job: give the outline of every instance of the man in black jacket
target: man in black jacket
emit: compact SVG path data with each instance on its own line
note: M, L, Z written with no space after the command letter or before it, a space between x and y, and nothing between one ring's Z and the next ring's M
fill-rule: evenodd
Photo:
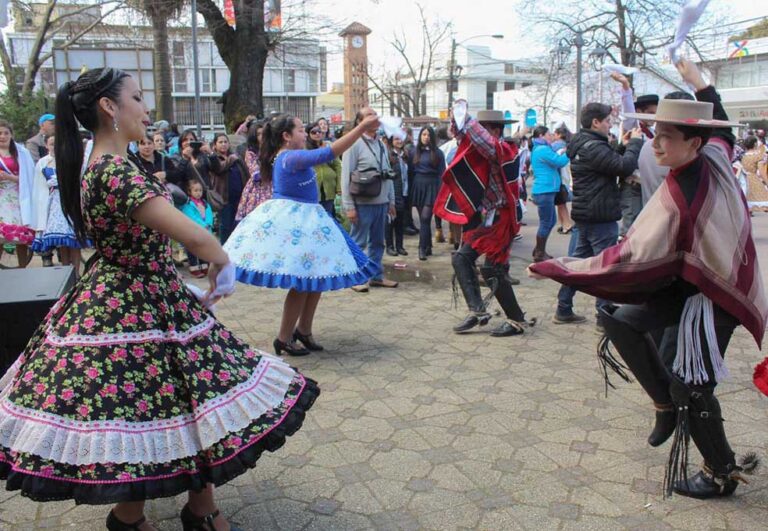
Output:
M623 140L625 151L623 155L614 150L608 142L608 135L611 124L611 106L599 103L589 103L583 108L581 116L581 131L575 135L567 149L570 160L573 185L573 198L571 216L575 223L574 238L578 238L572 257L587 258L597 255L604 249L617 243L618 233L618 220L622 219L621 200L618 179L631 176L638 166L638 156L643 143L640 128L627 132ZM552 322L560 324L585 322L585 317L573 313L573 297L576 290L563 284L558 294L558 307ZM596 305L598 309L609 302L598 298ZM598 319L598 329L602 325Z

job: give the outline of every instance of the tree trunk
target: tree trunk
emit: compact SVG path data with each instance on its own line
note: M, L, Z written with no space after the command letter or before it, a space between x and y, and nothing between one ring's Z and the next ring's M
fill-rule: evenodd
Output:
M172 79L172 68L170 60L167 26L167 18L159 12L150 17L152 26L154 47L153 58L156 111L156 120L166 120L170 123L174 123L174 112L172 92L173 88Z
M263 33L260 39L250 27L248 32L238 20L235 42L237 53L233 54L233 63L229 66L230 74L230 85L224 110L225 122L229 130L234 131L245 119L249 115L263 116L264 111L263 98L263 81L268 52L266 39Z

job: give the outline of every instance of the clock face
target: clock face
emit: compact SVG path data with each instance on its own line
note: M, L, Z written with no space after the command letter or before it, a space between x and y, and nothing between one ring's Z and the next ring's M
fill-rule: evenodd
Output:
M360 48L364 45L364 40L362 36L357 35L352 38L351 43L354 48Z

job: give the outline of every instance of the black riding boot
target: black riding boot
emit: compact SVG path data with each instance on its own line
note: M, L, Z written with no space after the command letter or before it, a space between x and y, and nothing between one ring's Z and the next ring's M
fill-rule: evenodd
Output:
M516 296L505 267L501 265L486 264L479 269L486 284L491 290L494 296L504 312L507 318L505 322L492 331L491 335L495 337L503 337L517 335L524 333L525 317L517 301Z
M648 439L650 446L660 446L674 433L676 418L669 391L670 376L660 359L655 343L651 337L635 330L626 323L615 318L613 313L617 308L613 306L600 307L599 314L605 330L605 334L640 384L653 401L656 408L656 423ZM602 341L598 352L606 380L606 385L610 385L607 375L607 368L611 367L623 378L627 378L620 365L611 355L606 343Z
M672 384L682 390L672 393L676 400L678 395L688 393L688 431L704 459L703 469L690 478L685 474L672 484L673 491L684 496L701 499L730 496L735 490L741 477L739 473L745 469L736 464L735 455L729 444L725 434L719 400L713 395L714 387L686 386L678 380ZM757 462L744 465L753 469Z
M453 254L452 263L455 274L455 282L458 282L469 310L471 313L458 325L453 328L454 332L458 333L462 333L470 330L478 325L483 326L489 322L491 316L486 311L484 302L481 295L479 282L475 273L474 263L460 252Z

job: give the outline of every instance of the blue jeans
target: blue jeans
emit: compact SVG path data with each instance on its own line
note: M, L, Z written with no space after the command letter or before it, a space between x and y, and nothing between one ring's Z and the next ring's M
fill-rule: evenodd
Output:
M357 223L351 224L351 228L350 235L355 242L362 250L366 252L369 259L377 265L383 273L382 261L385 247L384 243L385 239L385 227L389 204L385 203L384 204L368 205L356 205L356 210L358 217ZM382 274L379 274L374 280L382 280Z
M556 207L554 203L556 192L549 193L533 194L532 199L536 205L538 210L539 222L537 237L548 238L557 221Z
M577 258L589 258L597 255L605 249L616 244L618 237L618 222L594 223L576 223L573 235L578 234L578 239L574 251L570 256ZM573 314L573 300L576 290L569 286L563 284L558 293L558 299L557 316L568 316ZM597 309L610 303L608 301L597 298L596 303Z

